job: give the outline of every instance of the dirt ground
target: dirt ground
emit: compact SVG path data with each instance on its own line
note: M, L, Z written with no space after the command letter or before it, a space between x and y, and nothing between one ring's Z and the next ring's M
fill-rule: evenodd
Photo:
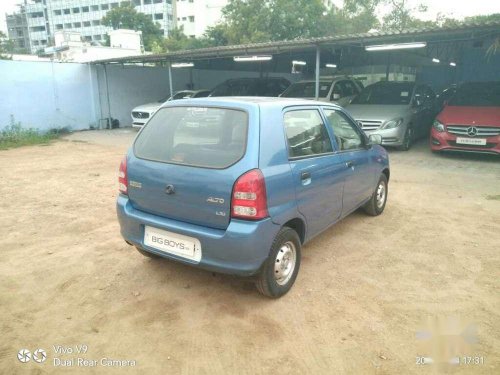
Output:
M248 280L218 275L168 261L146 259L121 239L115 212L118 164L134 136L133 130L80 132L46 146L27 147L0 152L0 373L117 373L121 369L108 367L54 366L54 361L82 357L99 361L103 358L135 361L135 367L121 367L131 373L154 374L340 374L420 374L437 372L491 374L500 372L500 159L491 157L431 155L424 141L409 152L390 151L392 171L388 204L383 215L373 218L356 212L305 246L300 274L290 293L277 301L261 297ZM431 323L452 321L457 318L476 343L459 351L461 355L483 357L482 363L440 367L436 364L417 365L418 358L450 346L452 332ZM21 349L46 349L48 359L43 363L17 361L17 353ZM58 344L74 353L55 353ZM87 346L86 354L77 353L78 344ZM421 338L429 331L434 332L428 342Z

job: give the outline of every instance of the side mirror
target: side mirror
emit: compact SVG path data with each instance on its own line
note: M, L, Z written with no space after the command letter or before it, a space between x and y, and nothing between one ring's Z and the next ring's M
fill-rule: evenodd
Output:
M370 134L368 138L371 145L381 145L382 143L382 136L378 134Z
M334 100L339 100L340 98L340 94L336 93L333 93L332 98Z

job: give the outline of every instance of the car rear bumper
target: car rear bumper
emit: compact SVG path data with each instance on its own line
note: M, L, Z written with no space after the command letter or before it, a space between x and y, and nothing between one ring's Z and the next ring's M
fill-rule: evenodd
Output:
M432 151L451 151L470 152L494 154L500 154L500 136L495 136L486 138L486 145L472 145L456 144L457 136L446 132L439 132L432 128L430 138L430 146Z
M243 276L249 276L256 273L267 258L273 241L281 226L273 223L270 218L258 221L248 221L232 219L226 230L215 229L187 223L154 215L135 209L130 202L127 196L119 195L117 202L117 214L121 229L121 234L126 241L144 250L172 260L212 271ZM157 250L144 244L144 229L146 225L171 232L195 238L201 242L202 256L198 263L191 260Z

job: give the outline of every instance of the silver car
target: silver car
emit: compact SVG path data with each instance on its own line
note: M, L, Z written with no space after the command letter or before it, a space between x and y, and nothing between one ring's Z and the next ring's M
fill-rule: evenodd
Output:
M319 101L331 102L345 107L354 97L360 93L363 87L359 81L347 76L338 76L334 77L321 77L319 83ZM281 97L298 98L315 99L315 89L316 87L315 80L304 80L292 84L280 95Z
M382 138L382 145L387 146L397 146L401 149L407 151L415 140L428 136L436 113L434 92L426 85L409 82L387 82L383 81L367 86L346 108L367 134L379 134Z

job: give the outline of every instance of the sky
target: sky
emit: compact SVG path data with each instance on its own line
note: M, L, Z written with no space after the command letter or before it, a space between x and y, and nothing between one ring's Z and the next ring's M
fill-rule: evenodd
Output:
M435 19L438 13L441 13L458 19L462 19L466 16L483 15L495 13L500 13L500 0L438 0L408 0L411 7L416 7L419 3L428 6L428 12L420 15L418 17L426 20ZM0 0L0 30L6 32L5 13L11 13L17 9L16 5L22 2L24 0ZM333 0L336 5L342 5L342 0Z

